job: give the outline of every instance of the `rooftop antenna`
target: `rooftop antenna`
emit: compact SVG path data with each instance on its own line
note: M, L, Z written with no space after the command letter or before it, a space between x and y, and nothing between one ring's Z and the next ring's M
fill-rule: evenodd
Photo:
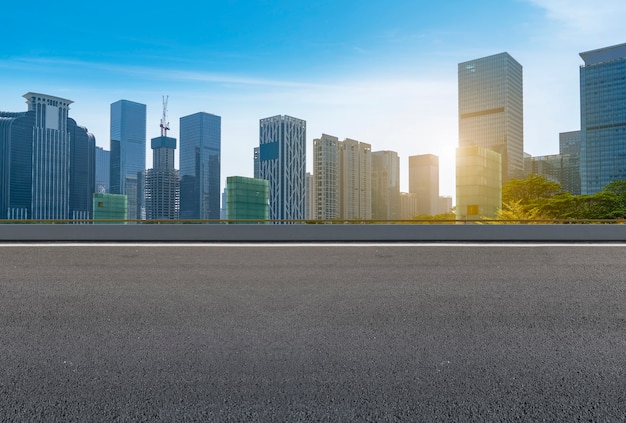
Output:
M167 131L171 129L169 127L169 123L167 120L167 108L169 96L164 96L162 97L163 101L163 113L162 118L160 124L161 132L161 136L167 136Z

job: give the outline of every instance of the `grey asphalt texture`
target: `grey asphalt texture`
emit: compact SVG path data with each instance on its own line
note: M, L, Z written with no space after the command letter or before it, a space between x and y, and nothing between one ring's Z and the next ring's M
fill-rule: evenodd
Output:
M529 247L485 246L328 246L248 247L182 246L171 247L111 246L1 247L0 257L0 421L286 421L626 421L626 246Z

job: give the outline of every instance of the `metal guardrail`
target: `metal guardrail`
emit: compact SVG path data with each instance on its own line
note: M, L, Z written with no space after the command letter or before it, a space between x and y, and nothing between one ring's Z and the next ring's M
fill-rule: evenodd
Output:
M99 219L0 219L0 224L139 224L143 225L154 224L243 224L333 224L337 225L356 224L360 225L377 224L411 225L420 224L539 224L626 224L626 219L543 219L539 220L517 219L508 220L488 219L450 219L436 220L432 219L400 220L349 219L333 219L329 220L297 219L286 220L274 219L263 220L253 219L196 219L174 220L167 219L159 220L121 220Z

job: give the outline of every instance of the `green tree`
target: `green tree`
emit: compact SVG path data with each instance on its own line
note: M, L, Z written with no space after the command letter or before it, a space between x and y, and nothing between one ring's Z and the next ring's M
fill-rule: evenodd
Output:
M510 201L503 203L502 208L496 212L496 220L503 220L510 221L510 223L526 223L522 221L527 221L543 219L545 218L539 208L535 207L530 209L522 205L522 200L517 200L515 201Z
M522 206L526 207L530 207L540 199L550 198L563 191L561 185L555 182L548 181L545 177L532 174L523 179L512 179L505 183L502 188L502 199L503 203L507 203L520 201Z

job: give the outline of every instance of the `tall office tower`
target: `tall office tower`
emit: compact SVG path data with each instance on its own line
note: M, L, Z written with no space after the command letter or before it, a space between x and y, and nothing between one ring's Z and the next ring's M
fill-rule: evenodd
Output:
M580 160L581 156L582 132L580 131L571 131L567 132L559 133L559 154L567 158L566 173L561 182L564 190L574 195L581 195L581 164Z
M605 185L615 180L626 179L626 43L596 50L579 53L585 64L580 68L581 126L582 139L581 148L581 194L593 194L603 189Z
M306 139L306 121L288 116L279 115L260 120L259 167L259 178L269 180L269 219L284 220L305 219L305 205Z
M220 216L220 220L225 220L227 217L227 187L225 187L221 194L221 201Z
M483 217L494 218L497 211L502 205L502 184L501 155L490 149L478 146L457 147L456 158L456 219L479 219Z
M126 100L120 100L111 104L110 134L111 138L110 151L110 193L127 195L127 220L143 219L145 209L144 200L145 196L144 189L144 180L146 165L146 105Z
M220 219L221 148L221 117L203 112L193 114L180 118L180 173L181 177L180 194L180 219Z
M253 170L253 174L254 178L259 178L259 147L255 147L254 150L253 157L254 165Z
M146 217L149 219L179 219L179 172L174 167L176 143L176 139L166 135L167 130L162 130L162 136L151 139L151 147L153 151L153 168L146 172L145 190L146 196Z
M582 136L581 131L571 131L567 132L559 133L559 154L574 154L579 155L581 150Z
M323 134L320 138L313 140L313 182L312 186L314 201L314 211L313 218L322 220L337 219L340 213L339 200L339 142L338 138L327 134Z
M411 193L401 192L400 197L400 218L403 220L410 220L419 215L418 210L418 200L416 195Z
M76 121L71 118L67 118L67 126L70 137L70 183L69 216L72 219L91 219L93 215L93 195L96 189L95 185L96 169L96 144L94 135L88 132L86 128L77 125Z
M522 66L506 52L495 55L465 62L458 64L459 139L459 147L474 146L485 147L502 154L502 181L523 176L523 95Z
M305 178L306 182L305 187L306 185L305 192L306 192L305 199L305 219L314 219L315 212L314 186L313 188L314 179L312 174L306 171Z
M371 145L351 139L346 139L339 143L339 153L340 170L339 174L340 198L340 216L344 219L371 219L372 215L371 208Z
M378 151L372 153L372 174L371 178L372 194L372 218L376 220L393 220L400 219L400 161L397 153L393 151Z
M409 192L416 195L417 201L417 214L432 215L438 214L439 209L438 205L439 201L439 158L435 155L428 154L424 155L409 156Z
M560 184L564 190L574 195L580 195L580 169L578 157L572 154L554 154L556 155L533 156L525 158L525 169L527 174L540 175L550 181Z
M29 92L24 95L28 106L28 112L0 112L0 219L49 219L90 218L91 206L84 204L83 197L91 198L95 177L93 172L95 140L84 128L78 127L73 119L68 118L70 100L43 94Z
M106 193L110 190L109 186L110 180L110 151L105 150L101 147L96 146L95 156L96 164L95 192L100 193Z

